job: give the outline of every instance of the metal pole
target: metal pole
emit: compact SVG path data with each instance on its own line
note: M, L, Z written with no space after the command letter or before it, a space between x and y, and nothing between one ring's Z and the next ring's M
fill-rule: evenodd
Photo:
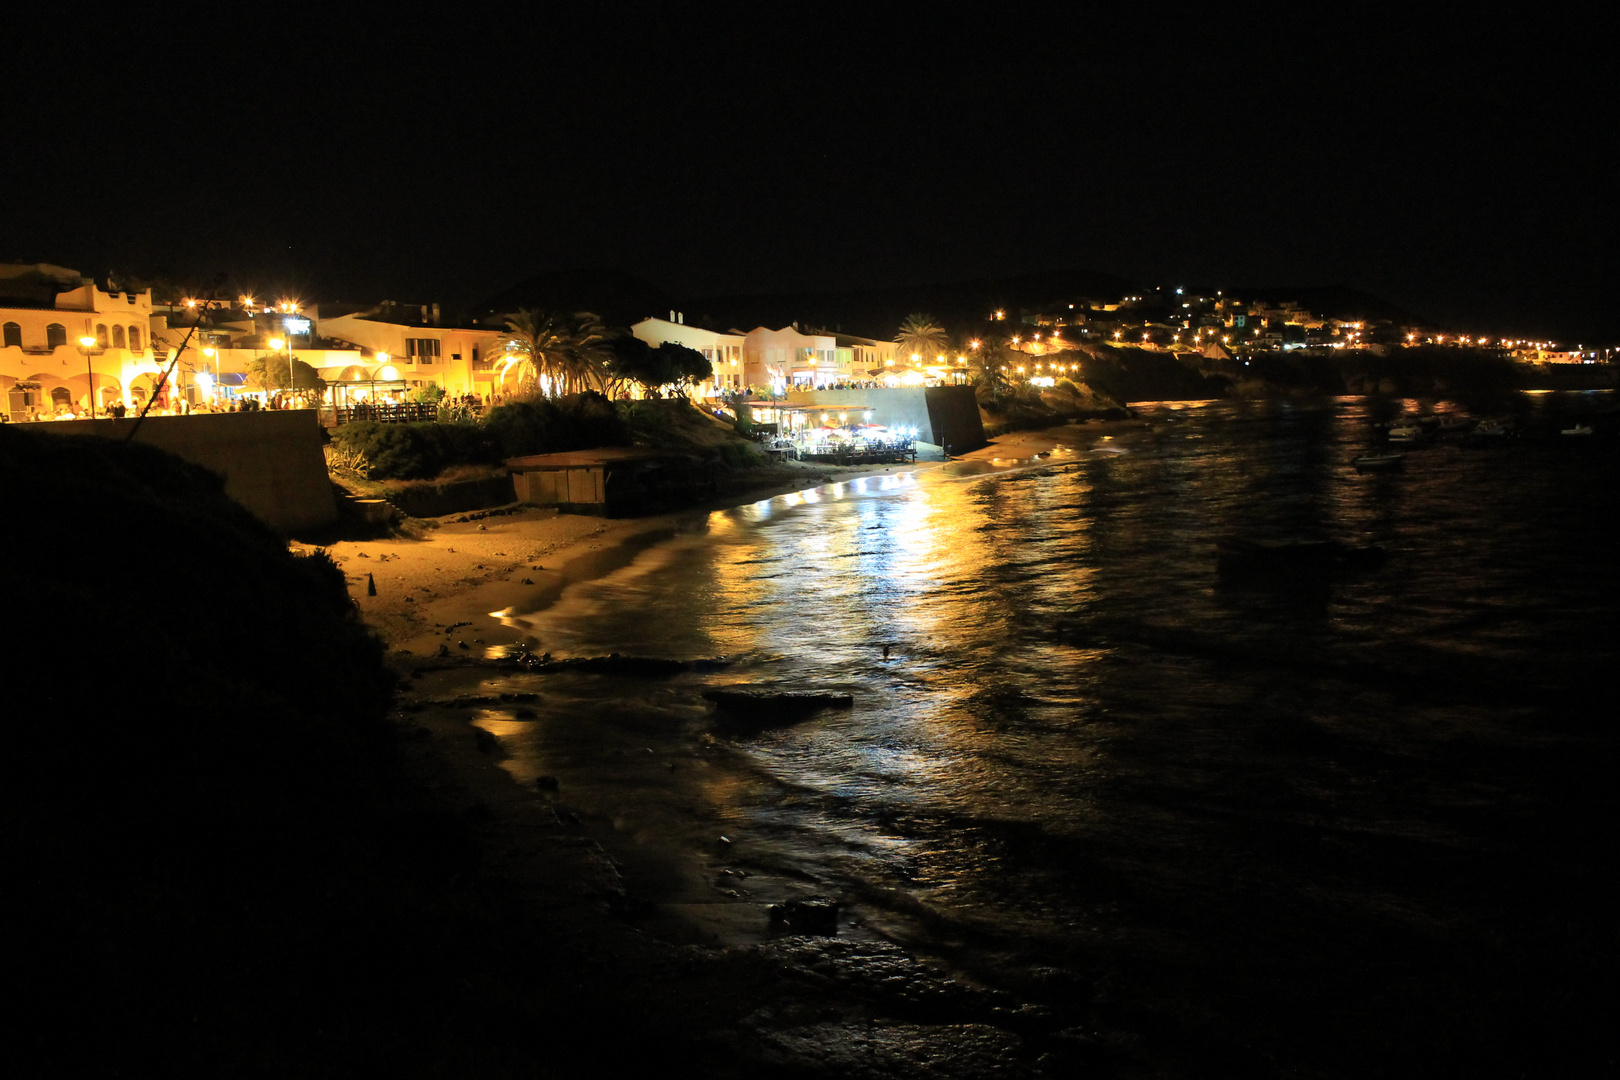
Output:
M93 370L91 359L91 349L87 347L85 351L87 362L87 396L90 407L91 420L96 418L94 395Z

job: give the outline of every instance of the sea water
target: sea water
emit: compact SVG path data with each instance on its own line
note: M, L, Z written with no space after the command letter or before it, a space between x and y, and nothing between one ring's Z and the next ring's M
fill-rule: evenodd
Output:
M559 657L618 653L702 662L662 682L568 674L515 679L543 694L535 718L487 714L517 778L560 777L560 799L656 901L764 933L764 904L817 893L844 901L843 934L894 938L1123 1040L1172 1071L1362 1075L1380 1069L1585 1062L1599 1007L1580 987L1612 966L1615 548L1616 459L1612 440L1559 436L1571 416L1613 407L1603 394L1520 399L1521 437L1490 444L1437 438L1412 449L1402 471L1359 475L1348 462L1383 439L1375 421L1394 412L1459 414L1449 402L1192 403L1143 407L1141 426L1069 429L1049 457L893 471L688 519L676 537L538 612L509 612L514 637ZM1384 562L1306 581L1287 574L1228 583L1216 573L1216 543L1229 536L1321 539L1383 551ZM855 705L764 730L729 727L700 692L734 684L851 693Z

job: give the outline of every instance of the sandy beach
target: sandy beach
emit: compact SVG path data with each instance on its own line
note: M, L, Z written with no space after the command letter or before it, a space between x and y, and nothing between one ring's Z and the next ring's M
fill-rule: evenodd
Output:
M558 513L552 509L516 506L419 522L400 535L379 539L330 543L324 548L343 570L361 616L393 650L430 657L447 641L444 630L454 625L459 633L447 643L490 644L510 635L490 613L521 599L529 611L543 606L571 584L613 570L646 545L702 520L711 511L837 481L892 472L917 472L939 467L940 462L920 462L910 465L854 467L796 463L764 473L761 484L696 507L648 517L617 519ZM295 550L314 551L315 545L293 544ZM968 457L986 456L990 447Z
M485 515L455 515L427 522L414 536L332 543L325 548L344 571L360 614L391 648L421 656L434 655L446 641L445 628L456 625L459 640L492 644L510 634L489 614L521 598L531 611L562 592L569 584L608 572L645 545L703 518L708 512L826 483L891 472L919 472L941 467L942 462L919 462L911 465L847 467L800 463L772 471L764 484L693 509L643 518L615 519L559 514L549 509L513 508ZM1116 421L1007 433L984 447L952 459L1010 466L1061 447L1081 447L1121 429L1143 426L1139 421Z

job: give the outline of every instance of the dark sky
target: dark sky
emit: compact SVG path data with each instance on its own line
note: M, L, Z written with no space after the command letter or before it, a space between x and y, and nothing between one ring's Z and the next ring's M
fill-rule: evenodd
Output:
M5 114L11 143L0 165L0 258L195 276L221 271L266 293L290 286L312 300L473 298L540 271L599 265L632 271L679 295L789 289L833 289L1080 267L1171 285L1353 285L1462 329L1620 343L1616 272L1615 90L1608 60L1584 48L1596 28L1505 23L1486 29L1269 18L1217 9L1125 26L1075 9L986 8L951 17L937 7L829 20L808 9L756 5L731 15L598 4L581 15L491 13L471 8L364 23L293 23L270 17L146 27L86 50L75 29L44 35Z

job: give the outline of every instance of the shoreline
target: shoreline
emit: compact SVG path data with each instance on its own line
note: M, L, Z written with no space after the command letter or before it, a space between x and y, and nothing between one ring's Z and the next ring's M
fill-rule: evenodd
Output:
M977 450L951 457L950 461L884 466L844 466L802 463L773 467L771 478L756 486L745 486L691 507L646 517L614 518L561 514L554 509L530 507L472 520L465 513L432 520L422 536L339 541L323 545L295 543L292 548L306 553L323 547L344 572L360 616L392 650L432 656L444 638L436 631L461 623L473 638L510 635L490 614L492 608L509 606L497 593L524 589L527 610L546 606L570 586L616 568L614 549L639 548L688 528L707 514L837 482L888 473L932 471L955 462L1014 465L1035 460L1037 455L1149 426L1140 420L1077 423L1006 433ZM801 472L803 477L781 477L784 469ZM376 596L367 589L374 581Z
M473 637L511 633L490 615L491 607L510 606L495 594L527 589L526 608L534 610L546 606L570 586L624 565L613 553L629 547L632 555L649 544L676 534L711 513L833 483L892 472L921 472L940 467L944 462L921 462L909 465L851 467L819 464L789 466L804 477L781 479L782 467L774 469L771 479L692 506L645 517L617 518L562 514L551 508L521 507L469 521L466 513L430 520L421 535L338 541L325 544L293 542L292 549L306 554L323 548L343 571L360 617L391 650L420 655L436 654L445 627L461 624Z
M700 507L646 518L611 520L530 509L468 521L439 520L424 536L329 544L363 619L384 642L403 687L394 711L418 779L433 797L474 821L485 888L514 914L544 921L559 953L589 960L588 984L621 999L625 1016L652 1009L722 1054L738 1073L777 1066L801 1076L844 1076L880 1061L930 1063L929 1076L975 1077L1033 1075L1032 1062L1044 1050L1070 1051L1022 1001L956 968L947 955L868 929L856 899L835 937L803 937L771 930L764 897L727 898L676 867L689 852L615 852L612 825L596 823L589 803L575 805L509 770L492 711L522 712L521 706L468 707L472 698L497 699L507 670L488 651L522 636L498 620L519 590L525 610L547 606L572 586L626 565L647 547L698 524L712 512L859 476L928 471L950 463L932 462L913 466L804 468L804 482L761 486ZM977 471L1035 463L1037 455L1066 447L1077 450L1107 431L1099 425L1068 425L1000 437L982 449L954 457ZM931 993L937 1004L920 1009L893 997L903 986L902 998Z

